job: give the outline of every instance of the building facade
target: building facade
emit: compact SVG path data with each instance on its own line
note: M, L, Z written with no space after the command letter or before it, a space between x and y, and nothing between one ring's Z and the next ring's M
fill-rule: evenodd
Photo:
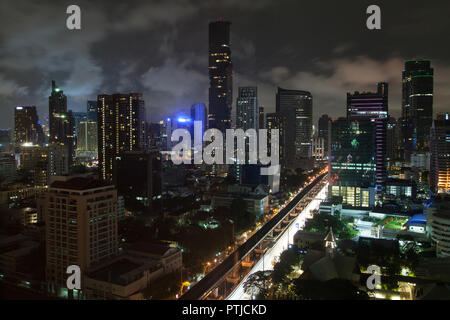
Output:
M257 87L238 87L238 96L236 102L236 129L242 129L245 131L249 129L259 130L259 112L257 94Z
M148 152L138 151L126 151L128 152L123 152L117 161L117 185L119 194L124 196L125 202L128 205L142 204L144 206L149 206L152 198L152 154Z
M58 177L49 187L45 197L44 213L46 224L46 277L51 290L56 294L60 288L66 288L67 275L66 270L69 265L79 265L82 275L94 264L100 261L108 259L118 254L117 211L117 192L113 186L105 186L101 181L84 177Z
M439 193L450 193L450 116L449 112L444 114L438 114L436 120L434 120L431 130L430 145L431 149L430 173L430 186L433 191Z
M44 134L38 116L37 111L35 106L20 106L15 108L15 112L14 116L15 122L15 142L16 148L23 144L37 144L42 145L45 141Z
M225 134L225 130L231 128L232 92L232 67L230 43L230 29L231 23L226 21L217 21L209 23L209 78L210 82L209 93L209 128L215 128L220 130Z
M419 59L415 60L410 60L406 61L402 75L402 140L404 152L404 160L409 162L411 153L415 151L421 152L425 152L429 150L429 141L430 129L432 125L433 105L433 101L434 71L431 67L431 61L427 59Z
M329 196L334 197L342 197L342 203L357 207L370 207L374 205L375 189L375 174L376 170L375 159L375 132L373 122L368 119L356 120L351 120L342 118L333 121L332 127L331 142L331 156L329 162Z
M353 94L347 93L347 116L349 120L354 119L369 119L375 123L375 142L376 184L377 193L381 193L384 189L386 177L386 136L388 113L388 83L378 83L377 89L377 93L367 92L362 93L356 92Z
M298 90L290 90L278 88L276 99L276 111L283 123L283 131L280 135L281 152L280 157L283 163L286 165L295 167L297 158L306 158L311 157L312 119L312 96L310 92Z
M145 149L145 144L146 138L145 127L146 121L144 101L141 93L132 93L128 94L98 95L98 121L97 125L98 131L98 150L100 174L101 179L111 182L115 182L116 160L122 152L129 151L141 151Z
M326 113L319 118L317 135L319 138L323 138L324 142L324 150L325 156L328 156L329 151L329 147L331 131L331 126L332 120Z

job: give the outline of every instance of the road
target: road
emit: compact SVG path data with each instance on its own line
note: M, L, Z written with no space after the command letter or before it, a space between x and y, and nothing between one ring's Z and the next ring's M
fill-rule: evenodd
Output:
M273 246L266 251L263 258L259 260L245 278L240 283L229 297L227 300L248 300L252 298L244 292L244 288L243 287L245 282L250 275L256 272L266 270L273 270L273 264L283 251L287 249L289 244L293 244L293 237L297 231L303 227L305 222L306 217L310 210L318 209L321 201L320 199L325 199L326 192L328 187L328 182L318 194L295 219L286 231L281 235Z

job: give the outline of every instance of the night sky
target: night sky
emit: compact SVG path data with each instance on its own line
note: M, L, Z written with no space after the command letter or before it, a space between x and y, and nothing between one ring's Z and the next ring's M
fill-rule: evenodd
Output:
M48 98L52 78L68 96L68 108L77 111L86 111L86 99L95 100L98 93L143 92L149 120L156 121L171 113L185 110L195 102L208 103L208 23L219 18L231 21L231 46L234 69L234 106L238 86L258 85L260 104L269 112L274 112L276 87L311 91L315 120L324 112L334 117L345 116L346 91L376 90L376 82L383 81L389 82L389 112L398 118L401 108L401 75L404 60L415 58L430 58L435 72L435 87L434 112L450 111L450 1L391 1L346 0L342 1L263 0L141 1L53 1L0 0L0 10L0 128L13 128L14 107L18 105L37 105L41 119L48 114ZM71 4L80 5L82 13L82 30L72 32L66 28L66 7ZM366 7L374 3L381 7L382 29L373 31L366 29Z

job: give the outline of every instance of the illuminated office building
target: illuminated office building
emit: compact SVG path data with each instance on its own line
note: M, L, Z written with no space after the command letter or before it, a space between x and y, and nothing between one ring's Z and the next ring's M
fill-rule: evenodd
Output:
M257 87L238 87L238 96L236 102L236 129L242 129L245 131L248 129L252 129L259 130L259 114L257 94Z
M378 83L377 92L365 92L361 93L357 92L353 94L347 93L347 116L349 120L356 119L367 119L375 123L375 139L374 144L376 152L375 156L376 170L376 188L379 193L383 190L386 178L386 136L388 112L388 83Z
M97 122L89 121L83 121L78 123L77 128L78 133L77 134L77 156L86 156L92 158L98 158L98 133Z
M450 115L448 112L443 114L438 114L436 119L433 122L430 139L431 154L430 169L430 186L432 190L438 193L445 193L450 194Z
M404 160L409 162L412 152L425 152L429 151L429 141L430 129L432 124L433 106L433 87L434 71L431 67L431 61L427 59L419 59L406 61L402 75L402 140L404 152Z
M15 108L14 118L15 122L15 142L16 148L23 144L43 144L45 141L44 133L43 132L40 121L38 117L37 111L35 106L20 106Z
M375 177L376 173L375 154L376 156L374 123L370 119L352 120L344 118L340 118L332 122L331 145L331 156L329 160L329 197L342 197L342 203L357 207L370 207L374 205L375 195Z

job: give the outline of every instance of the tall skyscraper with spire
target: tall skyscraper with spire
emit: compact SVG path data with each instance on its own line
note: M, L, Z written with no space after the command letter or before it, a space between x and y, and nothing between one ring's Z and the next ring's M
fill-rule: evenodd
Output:
M49 98L49 118L50 144L58 144L67 148L67 152L69 156L69 166L71 163L74 155L75 147L75 119L71 110L67 111L67 98L63 91L56 85L56 81L52 80L52 89Z
M225 134L225 130L231 128L232 91L232 67L230 43L230 27L231 23L226 21L218 21L209 23L209 77L210 81L209 94L209 128L215 128L220 130Z

